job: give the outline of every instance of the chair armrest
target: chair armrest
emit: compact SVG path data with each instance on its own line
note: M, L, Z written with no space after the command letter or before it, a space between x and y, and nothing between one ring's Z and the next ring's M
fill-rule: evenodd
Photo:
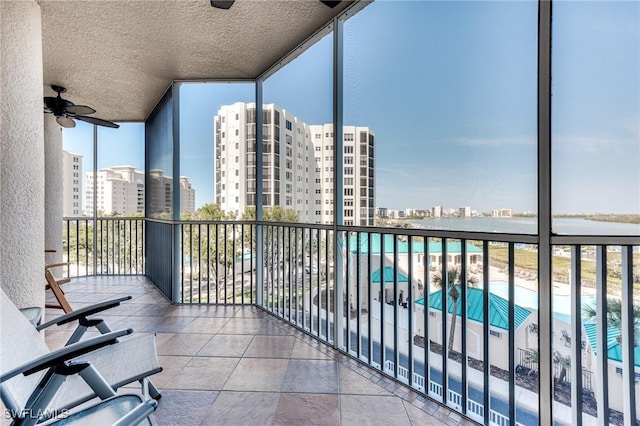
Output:
M40 331L54 325L61 325L101 312L120 305L122 301L130 300L133 296L126 296L110 300L109 300L79 309L55 318L52 320L42 324L35 328Z
M118 338L133 333L133 329L124 329L102 335L89 339L66 346L60 349L44 355L11 370L0 376L0 383L20 374L29 375L34 373L62 363L79 356L93 351L102 347L116 343Z
M115 423L114 422L113 426L127 426L138 425L142 420L146 419L154 412L157 407L158 403L156 400L151 399L143 402Z
M69 262L61 262L59 263L45 264L45 269L53 268L55 267L68 266L72 264Z

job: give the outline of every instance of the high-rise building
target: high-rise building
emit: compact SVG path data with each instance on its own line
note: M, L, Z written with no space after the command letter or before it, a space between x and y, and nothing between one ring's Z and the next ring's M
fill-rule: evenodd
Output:
M188 177L184 176L180 176L180 203L181 213L192 214L195 212L195 190L192 185Z
M383 219L388 217L388 208L384 207L377 207L376 210L376 217Z
M63 216L78 216L82 214L82 173L83 155L67 151L63 151Z
M95 199L98 212L108 215L114 213L122 215L145 212L145 172L136 170L134 166L114 166L109 168L100 169L96 174L97 190ZM150 184L163 186L160 191L151 191L158 196L162 199L150 200L155 212L170 212L172 208L172 178L165 176L158 170L150 170ZM195 209L195 191L188 177L180 176L180 207L182 213L194 214ZM86 214L92 214L94 206L93 185L93 173L89 171L86 175L87 180L86 195Z
M98 211L104 214L109 214L116 213L125 215L140 212L144 212L144 172L135 170L134 166L115 166L98 170L96 174L96 193L94 198L93 189L93 182L94 176L91 171L86 174L87 179L86 196L86 208L88 215L93 212L94 204L94 200Z
M332 223L334 211L333 179L334 135L332 124L308 125L288 111L273 104L263 106L263 206L279 206L296 211L304 223ZM256 200L256 112L255 103L239 103L221 107L214 119L216 178L215 182L216 200L223 210L235 213L238 217L250 206L255 206ZM344 225L374 225L374 154L375 136L368 127L343 126Z
M442 217L443 209L443 207L441 206L434 206L433 208L432 206L431 215L432 217L437 218Z
M147 209L147 214L153 216L162 217L166 219L171 219L171 213L173 210L173 178L169 176L165 176L163 170L159 169L151 169L148 176L150 189L149 190L149 197Z
M463 218L470 217L471 217L471 207L467 206L468 207L460 207L458 213L459 217L465 217Z

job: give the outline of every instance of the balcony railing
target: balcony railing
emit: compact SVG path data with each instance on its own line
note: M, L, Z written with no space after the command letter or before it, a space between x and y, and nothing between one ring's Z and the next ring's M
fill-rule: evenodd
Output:
M255 271L256 259L255 224L238 222L182 222L176 225L179 229L181 251L179 260L180 270L179 294L181 303L249 304L256 303L256 286Z
M98 218L95 222L92 218L80 217L64 218L63 225L63 256L65 261L70 263L68 271L70 277L97 275L135 275L144 273L144 246L145 224L144 218L119 217L115 218Z
M147 245L174 247L161 255L148 255L147 264L154 262L167 270L151 278L176 303L255 304L314 337L472 419L487 424L537 425L540 410L538 393L542 382L553 382L553 416L558 423L570 424L579 417L588 424L604 416L610 424L623 424L624 416L635 416L627 403L639 399L640 384L620 371L639 370L640 358L637 346L637 307L640 303L640 247L622 238L619 244L553 245L551 301L551 334L544 333L539 316L538 244L536 236L295 224L242 222L168 222L119 219L99 219L95 226L96 254L92 254L91 220L70 219L65 225L67 240L65 251L83 274L142 273L143 231L147 227ZM549 380L541 381L539 351L545 342L553 351Z

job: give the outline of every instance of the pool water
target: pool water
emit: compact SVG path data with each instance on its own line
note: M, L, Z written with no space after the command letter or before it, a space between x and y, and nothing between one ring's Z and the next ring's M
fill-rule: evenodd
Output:
M536 291L523 287L515 286L515 304L528 309L538 310L538 295ZM552 308L554 313L566 314L570 315L571 311L571 300L569 295L552 295ZM501 281L491 282L489 287L490 292L503 298L508 300L508 293L509 283ZM582 306L595 305L595 297L591 296L581 296Z

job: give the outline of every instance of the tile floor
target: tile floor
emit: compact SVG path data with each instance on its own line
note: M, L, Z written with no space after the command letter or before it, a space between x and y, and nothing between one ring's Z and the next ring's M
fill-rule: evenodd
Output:
M154 415L157 425L443 425L476 424L433 402L309 336L254 306L172 306L144 276L78 278L63 287L69 301L75 308L122 295L132 295L133 299L101 315L112 329L132 328L138 333L155 333L159 359L164 371L153 377L154 383L162 390L163 396ZM52 347L60 347L71 333L72 326L46 333L46 341ZM47 309L47 320L61 314L59 310Z

